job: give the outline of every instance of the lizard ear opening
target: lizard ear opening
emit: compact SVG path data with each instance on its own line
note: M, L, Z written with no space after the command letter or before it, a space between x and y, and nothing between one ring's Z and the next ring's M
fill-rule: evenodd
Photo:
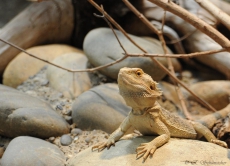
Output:
M151 85L150 84L150 89L153 90L154 90L154 87Z

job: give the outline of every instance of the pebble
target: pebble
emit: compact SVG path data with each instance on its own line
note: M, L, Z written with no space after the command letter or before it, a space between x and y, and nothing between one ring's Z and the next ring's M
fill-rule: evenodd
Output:
M75 128L71 130L71 134L74 135L81 135L82 134L82 130L78 128Z
M65 120L70 124L72 124L72 117L70 116L64 116Z
M67 146L71 144L72 142L72 137L70 135L66 134L64 135L62 135L60 141L61 145L63 146Z

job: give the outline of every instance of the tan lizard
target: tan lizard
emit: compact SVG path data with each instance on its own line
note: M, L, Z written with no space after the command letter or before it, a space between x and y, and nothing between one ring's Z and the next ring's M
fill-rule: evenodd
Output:
M139 155L143 155L143 160L145 161L149 155L153 155L153 154L157 148L167 143L170 137L183 138L194 139L199 138L203 136L210 142L217 144L224 147L228 147L226 143L217 139L209 129L201 123L189 121L170 113L170 112L161 107L155 99L163 93L156 87L157 83L152 80L151 76L143 72L142 69L136 68L121 68L118 77L118 82L119 90L121 95L124 99L127 105L132 107L132 110L117 129L110 135L107 141L99 144L92 147L92 149L98 149L98 151L102 150L107 147L108 148L121 138L125 133L131 126L137 130L144 135L160 135L151 141L152 142L142 144L136 149L137 153L137 158ZM220 117L225 116L230 112L230 107L227 107L214 115L208 115L199 121L206 123L209 127L213 125L213 122L208 123L207 118L213 120Z

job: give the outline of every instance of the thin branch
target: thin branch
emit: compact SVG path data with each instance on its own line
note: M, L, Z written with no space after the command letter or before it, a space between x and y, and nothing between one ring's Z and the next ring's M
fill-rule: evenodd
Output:
M161 57L176 58L190 58L200 56L208 55L222 52L226 52L227 50L225 48L221 48L223 49L217 50L208 51L198 52L187 54L158 54L142 53L144 54L136 53L128 53L127 55L131 57Z
M180 17L201 31L205 34L207 35L219 44L229 52L230 52L230 43L228 39L218 31L214 28L199 18L189 12L181 7L177 5L171 1L167 2L164 0L149 0L149 1L166 10Z
M199 5L205 9L217 19L230 30L230 16L223 11L211 2L208 0L195 0Z
M177 93L178 97L180 101L182 110L186 118L187 119L189 120L193 120L192 116L189 114L184 98L184 96L180 88L179 87L178 83L175 81L174 80L175 88L175 89ZM164 15L162 21L161 33L158 34L159 37L161 41L162 45L164 49L164 53L167 54L168 54L168 51L164 38L162 31L163 32L164 25L165 23L166 11L164 11ZM175 71L172 64L171 58L167 57L168 65L168 67L174 77L176 77Z
M17 49L34 58L49 64L62 69L69 72L92 72L106 67L111 66L122 61L128 57L128 55L123 56L122 58L118 59L115 61L102 66L97 67L89 69L82 69L74 70L66 68L63 67L48 61L38 57L34 55L19 47L15 45L14 44L0 38L0 42L1 41Z

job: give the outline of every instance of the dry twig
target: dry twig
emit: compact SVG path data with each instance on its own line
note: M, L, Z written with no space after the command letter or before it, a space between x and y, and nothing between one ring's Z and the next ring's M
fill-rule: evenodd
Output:
M207 35L219 44L229 52L230 52L230 43L228 39L218 31L214 28L199 18L189 12L181 7L174 3L170 0L166 2L165 0L149 0L149 1L166 10L180 17L201 31L205 34Z
M205 9L217 19L230 30L230 16L223 11L211 2L208 0L195 0L199 5Z

